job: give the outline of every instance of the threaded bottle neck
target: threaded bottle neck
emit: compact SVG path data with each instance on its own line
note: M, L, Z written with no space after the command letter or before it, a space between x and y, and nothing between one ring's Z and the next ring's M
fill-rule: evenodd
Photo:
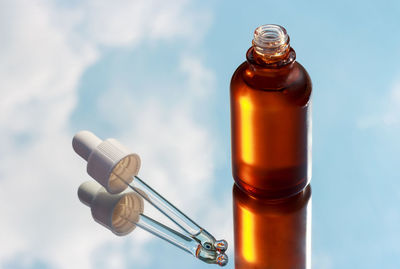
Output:
M263 25L257 28L254 33L254 38L252 42L254 51L258 55L254 55L261 57L265 63L273 63L281 60L285 58L289 54L290 50L290 39L287 33L285 28L281 26L272 24L266 24L268 25Z

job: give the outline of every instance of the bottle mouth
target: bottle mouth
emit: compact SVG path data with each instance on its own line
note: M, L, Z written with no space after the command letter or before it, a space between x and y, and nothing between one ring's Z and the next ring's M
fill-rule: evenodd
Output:
M267 24L259 27L255 29L254 34L254 38L252 42L255 52L265 57L273 58L281 56L289 52L290 47L289 42L290 44L290 39L285 28L279 25L271 24Z

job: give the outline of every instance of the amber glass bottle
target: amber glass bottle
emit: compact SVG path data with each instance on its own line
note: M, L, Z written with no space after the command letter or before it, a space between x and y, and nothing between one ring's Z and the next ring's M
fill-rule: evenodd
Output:
M235 269L264 269L268 268L277 269L304 269L311 268L311 190L309 186L302 191L295 195L287 198L273 200L264 198L255 198L250 196L235 185L233 189L234 229L235 247Z
M283 27L276 25L263 25L255 30L253 45L247 52L247 60L237 68L232 78L230 91L231 105L232 155L233 176L236 182L240 187L253 195L274 198L284 197L296 194L305 188L311 179L311 87L311 81L304 67L295 61L295 51L289 46L289 37Z

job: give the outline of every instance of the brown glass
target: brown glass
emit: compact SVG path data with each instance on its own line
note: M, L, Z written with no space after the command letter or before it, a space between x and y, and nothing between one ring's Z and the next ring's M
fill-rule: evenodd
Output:
M237 68L232 78L230 91L231 111L232 159L233 176L236 182L241 188L254 195L272 198L286 197L298 193L309 183L311 175L311 143L310 139L311 123L311 81L308 74L302 65L295 61L295 52L291 48L286 54L273 59L272 63L255 52L252 46L247 53L247 60Z
M311 234L311 190L309 186L296 195L286 198L278 200L274 200L263 198L255 198L250 196L239 188L234 183L233 194L234 232L235 246L235 269L303 269L310 268Z

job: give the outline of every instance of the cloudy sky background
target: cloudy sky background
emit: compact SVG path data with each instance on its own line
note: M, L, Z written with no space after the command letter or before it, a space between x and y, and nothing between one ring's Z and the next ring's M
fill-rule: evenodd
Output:
M75 193L79 184L88 179L84 164L71 150L72 135L82 129L89 129L103 137L116 137L142 156L141 176L218 238L226 238L232 243L231 189L233 182L230 172L229 101L228 91L230 78L234 70L244 59L255 27L267 23L281 24L287 28L299 62L307 68L313 81L313 267L322 269L341 268L399 268L400 177L398 169L400 161L400 68L397 63L400 56L400 4L396 1L337 1L333 2L309 1L254 1L245 5L242 1L166 1L90 0L78 1L18 0L12 1L0 0L0 159L0 267L17 269L78 268L205 268L205 264L138 229L128 237L118 238L92 220L88 208L80 204ZM227 268L233 268L233 255L232 260Z

